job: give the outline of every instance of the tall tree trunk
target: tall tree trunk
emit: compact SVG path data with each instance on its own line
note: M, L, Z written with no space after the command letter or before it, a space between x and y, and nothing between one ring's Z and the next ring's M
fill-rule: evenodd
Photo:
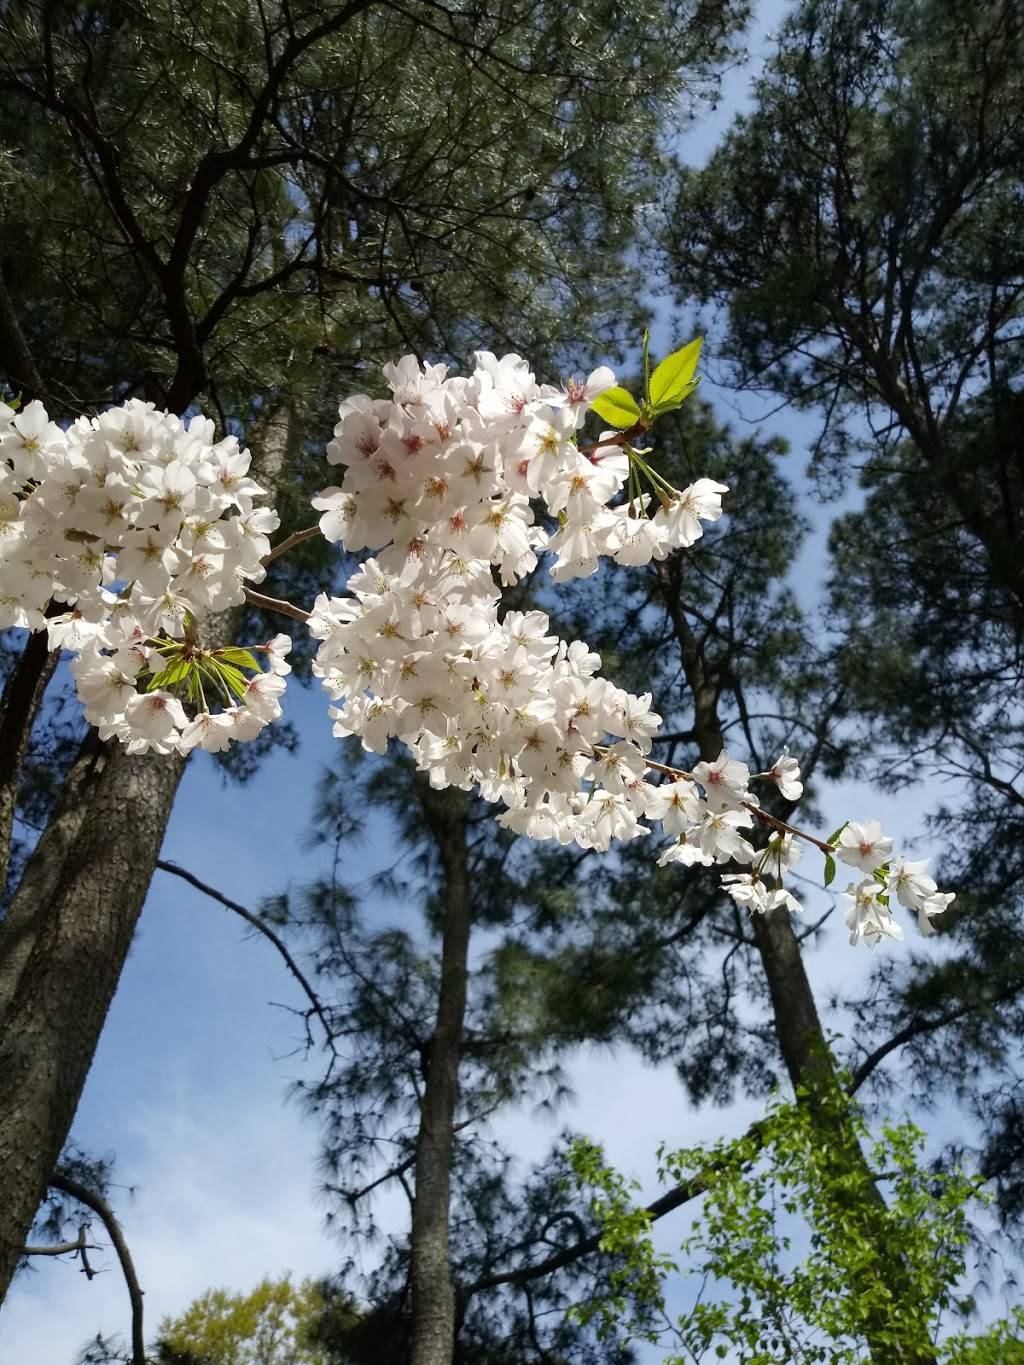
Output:
M49 844L35 861L37 875L58 883L21 970L6 1014L0 1044L0 1292L5 1293L51 1174L68 1135L153 872L185 761L177 756L130 755L120 750L107 754L84 791L85 811L63 858Z
M0 1038L6 1032L9 1014L22 972L38 937L51 916L61 882L74 880L69 858L87 812L91 794L112 754L111 747L101 744L95 731L90 731L63 783L58 803L26 866L0 927Z
M411 1365L452 1365L455 1331L455 1292L451 1274L449 1220L454 1117L459 1091L459 1069L467 995L468 959L472 912L466 835L465 802L461 793L437 793L423 791L424 815L440 852L445 881L441 973L435 1028L426 1052L426 1070L417 1143L411 1235L411 1265L413 1328Z
M831 1090L837 1083L835 1064L819 1015L798 939L785 909L777 908L769 913L752 915L754 937L769 990L775 1028L781 1054L795 1092L820 1117L819 1140L843 1152L854 1177L850 1192L852 1211L866 1243L875 1249L871 1268L865 1273L890 1287L898 1303L903 1269L888 1252L881 1216L887 1208L855 1132L835 1105L816 1106L815 1095L823 1086ZM680 602L679 583L670 560L658 572L663 598L680 651L683 668L694 704L694 732L701 759L712 763L725 746L718 707L718 692L708 675L701 646L690 627ZM867 1343L874 1365L936 1365L935 1353L908 1352L892 1340L886 1315L882 1314L867 1330Z
M33 853L0 927L0 1210L0 1303L5 1295L55 1163L65 1143L144 902L186 762L176 756L129 756L118 743L102 744L90 734L68 776L56 810ZM269 419L257 449L254 472L272 490L282 474L292 432L291 416L283 410ZM232 611L203 624L211 639L231 638L238 615Z
M36 716L57 661L57 651L49 651L46 632L39 631L30 635L6 682L0 702L0 892L6 884L18 790L23 765Z

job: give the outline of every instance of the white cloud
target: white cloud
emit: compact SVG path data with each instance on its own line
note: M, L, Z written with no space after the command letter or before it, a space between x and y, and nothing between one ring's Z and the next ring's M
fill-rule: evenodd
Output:
M162 1316L180 1312L199 1292L216 1285L246 1291L263 1277L291 1271L296 1277L326 1273L337 1260L337 1250L321 1230L323 1212L313 1196L316 1133L294 1108L282 1107L278 1082L269 1076L265 1094L213 1099L190 1091L183 1104L149 1106L130 1121L125 1135L139 1159L118 1168L118 1178L136 1184L135 1194L115 1189L113 1198L145 1292L147 1340L152 1338ZM70 1365L78 1349L97 1332L127 1334L129 1315L127 1292L112 1250L92 1257L103 1273L89 1282L73 1262L37 1261L39 1269L18 1279L0 1316L0 1359L6 1365ZM96 1241L105 1241L96 1224L91 1231Z

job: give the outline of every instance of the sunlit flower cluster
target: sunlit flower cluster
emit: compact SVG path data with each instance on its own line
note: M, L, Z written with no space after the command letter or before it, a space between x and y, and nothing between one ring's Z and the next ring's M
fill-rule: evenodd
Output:
M601 659L584 642L559 640L541 610L507 610L502 589L516 585L547 557L554 582L593 575L603 558L639 566L690 546L721 516L724 485L705 478L680 491L649 465L637 444L658 412L676 407L691 389L699 342L669 356L647 381L643 409L605 367L560 389L540 386L523 358L479 353L473 375L455 378L410 356L383 368L391 398L352 397L343 403L326 458L343 476L313 499L323 537L365 557L341 596L320 595L311 612L257 595L251 600L305 620L319 645L313 669L333 699L334 732L381 754L393 738L405 744L433 786L474 789L499 806L498 821L513 832L601 851L661 827L660 865L738 866L721 878L728 897L752 914L802 909L786 881L806 841L824 853L826 886L841 860L861 876L847 887L850 942L902 937L892 907L912 910L925 934L954 897L939 891L923 863L900 860L877 822L847 823L826 842L787 823L761 804L752 782L794 804L804 792L799 763L785 748L768 771L756 773L726 751L688 771L664 767L650 757L659 722L649 693L634 696L600 675ZM19 413L0 403L0 625L47 631L51 648L72 652L71 670L88 721L135 752L217 751L256 734L280 715L291 640L282 634L261 645L218 647L202 639L203 617L240 605L264 573L278 519L249 475L250 455L201 417L188 422L135 400L62 430L36 401ZM619 426L585 441L582 427L594 409ZM309 527L273 552L317 532Z
M478 788L485 798L503 804L498 822L517 833L601 850L661 827L671 838L658 863L741 864L746 870L723 877L726 893L752 913L802 908L782 879L801 854L790 832L761 808L748 767L726 753L683 774L660 769L648 759L658 725L649 694L635 697L599 676L600 660L584 643L559 641L542 611L504 613L494 570L507 587L535 569L546 551L555 581L594 573L602 556L638 565L692 544L720 513L724 486L706 478L681 491L662 487L654 514L630 477L632 449L620 433L605 431L589 448L579 438L590 402L615 381L607 369L561 391L539 387L521 357L482 354L472 378L448 379L442 366L421 367L412 356L385 368L391 399L352 398L343 404L327 458L345 469L343 480L314 499L325 538L375 553L350 580L346 597L319 597L310 620L311 633L322 641L314 668L333 698L334 734L360 737L365 748L383 753L392 737L405 742L435 787ZM856 851L882 897L861 891L848 919L852 941L900 935L888 909L888 884L873 879L885 856L867 870L859 844L844 832L836 856ZM768 772L755 774L792 802L803 794L798 761L785 749ZM923 924L946 903L933 896L919 912ZM904 878L902 902L924 885ZM533 519L538 503L550 514L546 526ZM767 842L754 840L754 827L769 832Z
M325 489L314 501L325 537L351 550L376 549L385 571L400 571L430 546L466 563L496 566L502 583L509 586L536 567L538 553L546 549L553 554L552 576L557 581L594 574L603 555L623 564L645 564L695 542L702 534L701 522L719 519L725 486L708 479L663 497L653 515L647 516L649 495L620 499L629 479L630 458L620 432L604 431L590 449L577 440L591 401L615 381L606 367L564 391L539 386L523 358L479 353L472 378L445 378L445 366L421 366L411 355L383 369L394 396L384 401L358 396L343 403L327 460L346 467L342 484ZM530 499L541 499L558 526L550 532L535 522Z
M412 356L384 369L394 395L390 400L351 399L343 405L327 459L346 467L343 483L314 499L326 538L379 551L348 584L351 597L318 600L310 626L322 643L316 667L335 700L335 733L360 735L367 747L382 750L391 735L405 740L434 785L478 786L485 797L506 805L500 821L519 832L599 849L648 831L640 821L649 795L644 758L660 719L650 710L651 696L633 697L597 675L601 660L580 641L568 645L551 634L543 612L500 614L501 596L491 566L508 586L538 566L538 553L550 552L554 579L593 574L602 555L638 563L691 543L701 534L700 520L720 517L723 486L706 480L666 501L652 518L615 501L627 483L629 459L616 432L606 432L589 452L577 440L591 399L614 382L607 369L564 391L540 388L522 358L481 353L472 378L446 379L443 366L421 368ZM558 528L551 532L534 521L531 499L541 499ZM652 527L641 548L634 523Z
M86 715L105 738L116 737L135 751L225 747L232 738L249 738L281 713L277 699L287 668L278 645L268 652L270 671L245 678L247 694L226 687L210 661L205 672L211 695L200 685L185 705L170 687L152 687L153 680L182 671L182 648L199 656L195 624L210 611L221 611L244 602L243 584L262 580L270 533L280 524L275 511L257 505L265 491L249 476L250 456L232 436L215 441L213 422L198 416L187 423L136 399L93 418L80 418L66 430L50 421L41 403L31 402L19 413L0 403L0 626L47 630L50 646L75 653L72 669ZM167 641L186 641L177 649Z

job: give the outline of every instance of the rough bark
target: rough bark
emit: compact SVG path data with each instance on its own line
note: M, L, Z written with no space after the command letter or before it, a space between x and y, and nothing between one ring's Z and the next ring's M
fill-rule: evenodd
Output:
M0 927L0 1209L0 1303L5 1295L56 1162L65 1143L148 890L185 763L176 756L129 756L118 744L102 745L90 734L67 779L57 808L32 855ZM282 412L267 421L256 468L261 481L272 489L281 474L291 432L290 418ZM212 638L231 638L233 612L203 625Z
M464 814L460 800L454 814L426 814L441 855L445 884L441 973L435 1029L428 1045L415 1166L415 1187L411 1231L411 1266L413 1329L411 1365L451 1365L454 1349L456 1301L450 1266L449 1217L454 1118L459 1088L458 1073L466 1005L471 914L471 901ZM429 792L428 808L438 799Z
M68 1134L149 885L185 761L178 757L131 756L120 750L109 754L86 792L86 806L77 833L60 865L60 880L19 975L0 1038L0 1204L0 1294L6 1292L35 1215Z
M6 1030L8 1016L22 971L43 926L51 915L62 879L71 880L68 860L88 808L91 793L111 755L110 748L101 744L95 732L90 731L63 784L57 807L30 858L0 926L0 1038Z
M0 702L0 889L6 884L19 781L35 718L57 661L57 651L49 651L45 632L37 632L29 636L24 648L6 682Z

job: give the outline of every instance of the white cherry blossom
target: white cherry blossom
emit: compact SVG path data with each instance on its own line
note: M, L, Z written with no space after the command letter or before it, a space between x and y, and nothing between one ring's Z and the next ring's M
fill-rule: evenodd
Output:
M874 819L862 823L850 822L841 831L836 852L839 859L848 865L870 874L887 862L893 854L894 846L892 839L883 835L880 823Z

